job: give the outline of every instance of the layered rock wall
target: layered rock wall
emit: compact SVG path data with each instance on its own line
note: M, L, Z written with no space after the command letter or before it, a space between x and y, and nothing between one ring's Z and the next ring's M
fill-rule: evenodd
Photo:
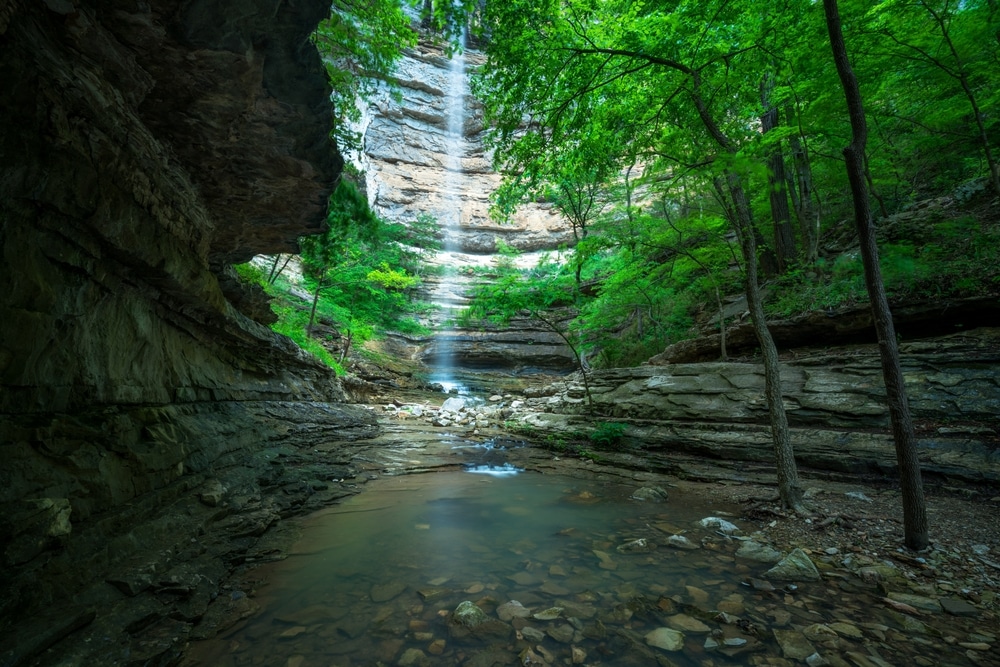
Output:
M427 42L422 43L407 54L395 71L394 80L399 92L398 97L388 91L368 109L368 122L364 130L363 164L368 178L369 196L375 209L389 219L406 222L426 213L443 222L458 220L454 241L456 251L470 255L491 255L497 251L497 239L523 252L550 250L572 242L572 233L565 220L549 205L529 204L520 208L507 224L498 224L490 218L490 196L500 184L500 176L492 170L491 157L483 144L481 108L468 93L460 98L448 87L454 85L450 75L450 61L440 48ZM462 99L463 136L458 155L449 156L452 144L448 135L449 99ZM463 71L468 73L481 63L482 56L473 50L454 57L464 59Z
M0 623L48 602L47 597L11 583L25 564L37 580L58 579L50 588L72 593L70 581L44 569L78 535L87 533L95 550L109 534L95 536L86 526L126 507L141 508L143 517L156 514L158 494L190 488L215 470L293 433L300 423L316 423L315 434L332 439L370 430L372 420L359 408L331 405L344 395L332 373L238 310L239 290L225 275L227 265L258 253L294 250L297 236L322 229L328 198L343 163L329 139L330 109L325 73L308 36L330 5L322 0L277 3L261 0L135 2L131 0L16 0L0 3L0 236L4 268L0 282L0 451L0 541L4 546ZM100 564L128 557L128 552L102 554ZM128 522L112 527L128 532Z
M428 322L438 332L432 338L400 340L408 356L434 367L445 356L467 372L488 369L530 373L539 370L565 372L575 367L574 355L558 334L539 322L517 321L504 328L465 329L448 327L449 312L465 305L467 296L477 278L464 275L463 268L490 266L501 243L525 254L518 260L522 266L532 266L540 253L573 244L573 234L567 222L550 204L530 203L522 206L503 225L490 218L490 197L502 180L493 170L491 157L484 143L481 107L468 91L468 74L482 62L482 55L470 49L452 58L462 59L459 68L437 45L425 40L403 57L394 74L395 94L386 86L381 96L366 109L360 165L365 171L371 206L387 219L406 223L428 214L441 223L444 248L433 261L444 269L443 275L427 278L424 297L442 310Z
M588 405L586 389L578 379L553 384L526 399L524 409L513 416L535 431L556 434L590 433L601 420L628 424L629 439L649 462L680 452L727 460L768 462L773 460L762 365L750 363L706 362L595 371L589 381L593 405ZM968 481L1000 482L1000 379L1000 329L981 329L940 339L903 344L902 361L911 412L917 426L921 461L925 471ZM896 458L889 430L889 415L876 347L861 345L834 352L806 355L782 365L781 378L793 445L799 463L812 468L854 473L892 473Z

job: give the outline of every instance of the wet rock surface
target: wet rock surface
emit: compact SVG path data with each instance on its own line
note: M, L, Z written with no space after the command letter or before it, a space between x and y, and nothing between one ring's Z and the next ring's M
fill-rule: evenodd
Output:
M620 497L627 500L635 488L668 488L670 498L660 503L631 500L644 514L621 524L608 524L595 533L567 525L558 551L531 545L529 540L511 545L516 554L474 550L479 576L453 573L409 587L390 601L350 606L354 616L369 621L342 649L360 655L379 653L388 664L434 654L437 664L616 664L725 665L729 664L892 665L995 665L998 579L992 565L1000 554L995 507L980 507L955 498L930 496L938 537L929 551L916 556L902 550L899 523L890 519L899 494L872 486L808 479L809 498L826 512L852 517L851 523L823 523L824 515L792 516L762 502L774 481L767 473L747 472L737 481L722 468L713 482L694 482L681 477L625 469L528 447L511 446L505 452L506 461L522 468L621 487ZM455 441L474 446L472 433L451 431L445 450L429 441L418 445L419 433L442 434L442 427L392 419L386 427L412 431L402 467L422 471L456 458ZM343 645L342 623L316 619L295 647L273 649L275 666L297 653L322 663L334 636ZM268 630L261 629L250 643L241 638L213 659L236 665L263 651L272 653ZM733 511L675 524L670 505L706 501ZM796 564L798 574L768 579L772 563L745 558L748 544ZM608 502L600 495L567 487L563 501L586 509ZM680 467L707 470L711 464L680 459ZM671 548L676 538L684 538L694 549ZM401 472L402 451L392 469ZM690 576L674 578L678 568Z
M427 318L435 332L433 336L398 337L401 357L416 359L430 367L449 366L470 370L502 370L509 373L566 372L575 366L574 356L559 335L541 322L518 318L502 328L490 326L455 327L452 308L463 307L477 279L494 264L499 247L506 246L525 253L514 260L519 266L533 266L542 254L575 243L570 225L552 204L531 202L518 207L502 225L490 217L490 197L500 184L501 176L493 171L490 154L484 145L481 107L469 91L467 74L483 62L484 56L471 48L449 59L435 40L428 38L406 52L393 76L399 95L385 89L365 110L362 128L364 149L360 156L372 205L385 219L406 224L428 215L441 225L442 248L431 261L440 269L440 275L427 275L419 296L441 309Z
M137 476L123 468L118 479L100 471L72 470L75 479L88 480L94 492L89 514L72 515L72 538L48 543L18 568L5 567L3 578L4 641L0 642L0 664L52 664L58 655L81 664L121 665L142 646L149 660L168 660L179 654L189 636L208 637L256 612L256 605L241 588L230 589L224 582L236 570L283 556L273 544L287 530L281 520L319 509L358 490L367 479L358 464L338 450L350 441L377 433L371 412L352 405L304 406L298 403L232 404L231 425L242 423L248 430L216 439L218 451L202 450L199 458L184 457L183 447L170 454L180 460L166 464L173 476L159 490L136 495L120 506L97 498L102 482L110 483L108 494ZM205 439L220 417L219 406L207 406L202 411L161 409L155 415L183 440L198 434ZM16 533L4 553L10 563L29 533ZM61 619L54 628L64 627L66 616L78 620L66 626L76 631L68 641L59 643L70 631L55 631L48 615ZM160 632L176 638L159 641Z
M727 660L799 660L807 642L829 664L925 664L926 651L946 652L952 664L989 665L996 641L998 563L996 507L944 495L929 498L935 538L932 550L917 556L902 552L897 491L809 478L809 498L826 513L809 518L787 515L765 501L774 478L767 470L734 469L678 454L673 475L626 469L518 444L490 426L475 435L469 426L439 427L418 418L400 419L380 405L369 411L381 417L382 435L336 442L327 435L298 448L291 439L260 451L263 468L236 461L198 484L183 485L161 525L129 536L151 548L130 563L121 563L76 597L76 609L57 602L50 609L59 623L38 619L18 625L16 648L7 645L2 656L53 665L70 659L94 665L122 664L126 650L167 663L179 660L190 642L212 638L261 614L259 592L267 587L259 566L284 558L299 529L287 520L362 490L367 481L383 475L454 470L485 460L540 472L624 484L626 497L642 487L668 490L665 502L630 501L648 509L649 517L615 538L574 536L573 561L541 559L508 571L486 568L518 590L501 599L486 579L461 583L429 581L409 592L390 580L365 588L362 606L304 608L281 629L280 651L267 653L277 666L309 655L300 642L323 636L324 623L335 623L344 651L377 637L386 660L422 662L416 651L445 660L495 660L498 650L510 658L572 660L581 656L656 661L665 650L649 644L645 636L661 627L683 634L683 648L669 656L699 655L701 664L728 664ZM739 555L751 542L786 556L799 548L820 573L821 580L769 581L763 575L773 565ZM693 567L737 573L735 588L703 575L678 588L655 590L656 562L679 559ZM735 512L684 525L671 524L667 508L690 497L731 504ZM479 637L449 628L448 616L462 600L477 604L492 621ZM621 590L603 597L579 588L593 576L610 577ZM579 492L567 500L585 507L603 500ZM368 604L382 629L376 635L361 611Z
M308 36L330 7L318 0L279 4L244 0L226 3L111 3L83 1L5 4L0 13L0 147L4 171L0 185L1 315L4 323L0 360L0 586L0 664L52 663L50 647L89 631L91 642L71 663L118 664L168 664L187 640L197 619L217 611L218 580L229 564L260 557L251 551L282 517L322 505L340 494L330 475L351 477L346 466L301 467L309 476L283 476L282 463L302 462L306 452L374 431L374 420L361 408L342 405L346 394L332 372L262 325L270 317L258 295L245 293L227 265L258 253L293 250L300 235L320 230L342 161L329 136L331 118L327 78ZM253 613L246 596L232 599L229 617Z
M455 205L459 206L458 225L453 240L458 251L469 256L463 263L476 264L476 256L487 258L497 251L498 239L521 251L550 250L572 242L572 233L565 221L550 205L530 204L519 209L507 224L497 224L489 215L490 195L500 184L500 176L493 172L489 156L483 145L481 111L471 94L464 99L464 138L462 154L455 156L461 174L450 170L448 129L449 60L438 45L422 42L402 59L394 76L402 96L396 100L388 93L369 108L365 128L365 164L369 191L374 195L374 207L388 219L407 223L423 212L442 222L456 218ZM465 72L482 62L483 56L476 51L468 50L457 57L465 59ZM460 186L462 195L456 205L454 194Z

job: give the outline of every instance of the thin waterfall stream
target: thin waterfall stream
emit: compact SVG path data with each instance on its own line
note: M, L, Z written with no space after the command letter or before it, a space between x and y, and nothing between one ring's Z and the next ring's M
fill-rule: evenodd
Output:
M446 175L444 190L446 213L439 222L442 227L442 247L437 259L442 271L432 295L432 303L440 309L435 336L435 353L430 360L431 367L430 382L441 386L446 393L467 393L467 387L456 379L453 340L455 334L453 321L464 299L462 282L456 280L459 251L458 234L461 225L465 184L462 159L466 149L465 133L466 101L468 89L464 53L454 53L449 61L444 113L445 121L445 150L443 162Z

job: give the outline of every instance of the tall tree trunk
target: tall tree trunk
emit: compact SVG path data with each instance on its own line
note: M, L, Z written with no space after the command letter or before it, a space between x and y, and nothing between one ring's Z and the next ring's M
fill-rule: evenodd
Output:
M834 60L843 86L852 128L852 142L843 150L854 203L855 219L858 231L866 285L870 298L873 317L877 334L901 484L905 543L910 549L919 550L926 548L929 542L926 508L914 430L902 374L896 336L878 262L878 252L865 178L864 154L867 137L867 126L859 86L850 64L842 32L837 0L824 0L824 7Z
M775 247L779 272L784 273L797 254L786 190L786 184L784 161L780 143L776 143L767 158L768 170L769 198L774 228ZM771 95L774 85L774 74L766 73L761 85L761 101L765 111L761 118L762 131L765 135L777 127L779 123L778 110L771 100Z
M761 351L765 375L765 391L773 442L779 495L783 506L798 511L803 511L803 490L800 484L785 410L782 397L782 387L777 349L767 325L758 282L757 247L750 205L738 176L730 172L726 178L727 187L733 203L734 218L733 222L738 235L745 264L745 290L752 323Z
M818 253L820 210L818 206L813 206L813 191L811 167L807 150L799 132L788 137L795 178L795 187L789 190L796 193L793 197L796 214L800 227L804 248L804 258L806 263L814 264L818 257Z
M322 279L317 279L316 288L314 292L308 324L306 330L307 337L312 335L312 334L322 283Z
M754 329L762 352L765 374L765 392L772 432L779 493L783 505L797 511L804 510L802 489L799 482L782 396L782 387L776 346L767 326L759 288L757 254L757 230L754 224L750 206L738 175L727 170L725 184L732 200L732 206L726 207L739 237L745 266L746 295ZM736 145L719 127L700 94L700 74L693 70L690 75L693 83L692 98L699 116L710 135L725 150L732 155L737 152ZM723 189L718 177L714 182L717 192Z

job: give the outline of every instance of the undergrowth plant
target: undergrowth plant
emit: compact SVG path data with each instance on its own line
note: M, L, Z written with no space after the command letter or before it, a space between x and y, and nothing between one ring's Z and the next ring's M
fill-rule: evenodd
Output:
M602 449L615 450L621 449L623 438L627 430L627 425L622 423L614 422L599 422L589 435L589 440L597 447Z
M345 369L320 342L306 333L309 317L309 312L303 308L293 305L286 301L279 300L272 303L272 308L279 318L277 322L272 325L272 330L289 338L301 348L314 356L335 371L337 375L345 375Z

